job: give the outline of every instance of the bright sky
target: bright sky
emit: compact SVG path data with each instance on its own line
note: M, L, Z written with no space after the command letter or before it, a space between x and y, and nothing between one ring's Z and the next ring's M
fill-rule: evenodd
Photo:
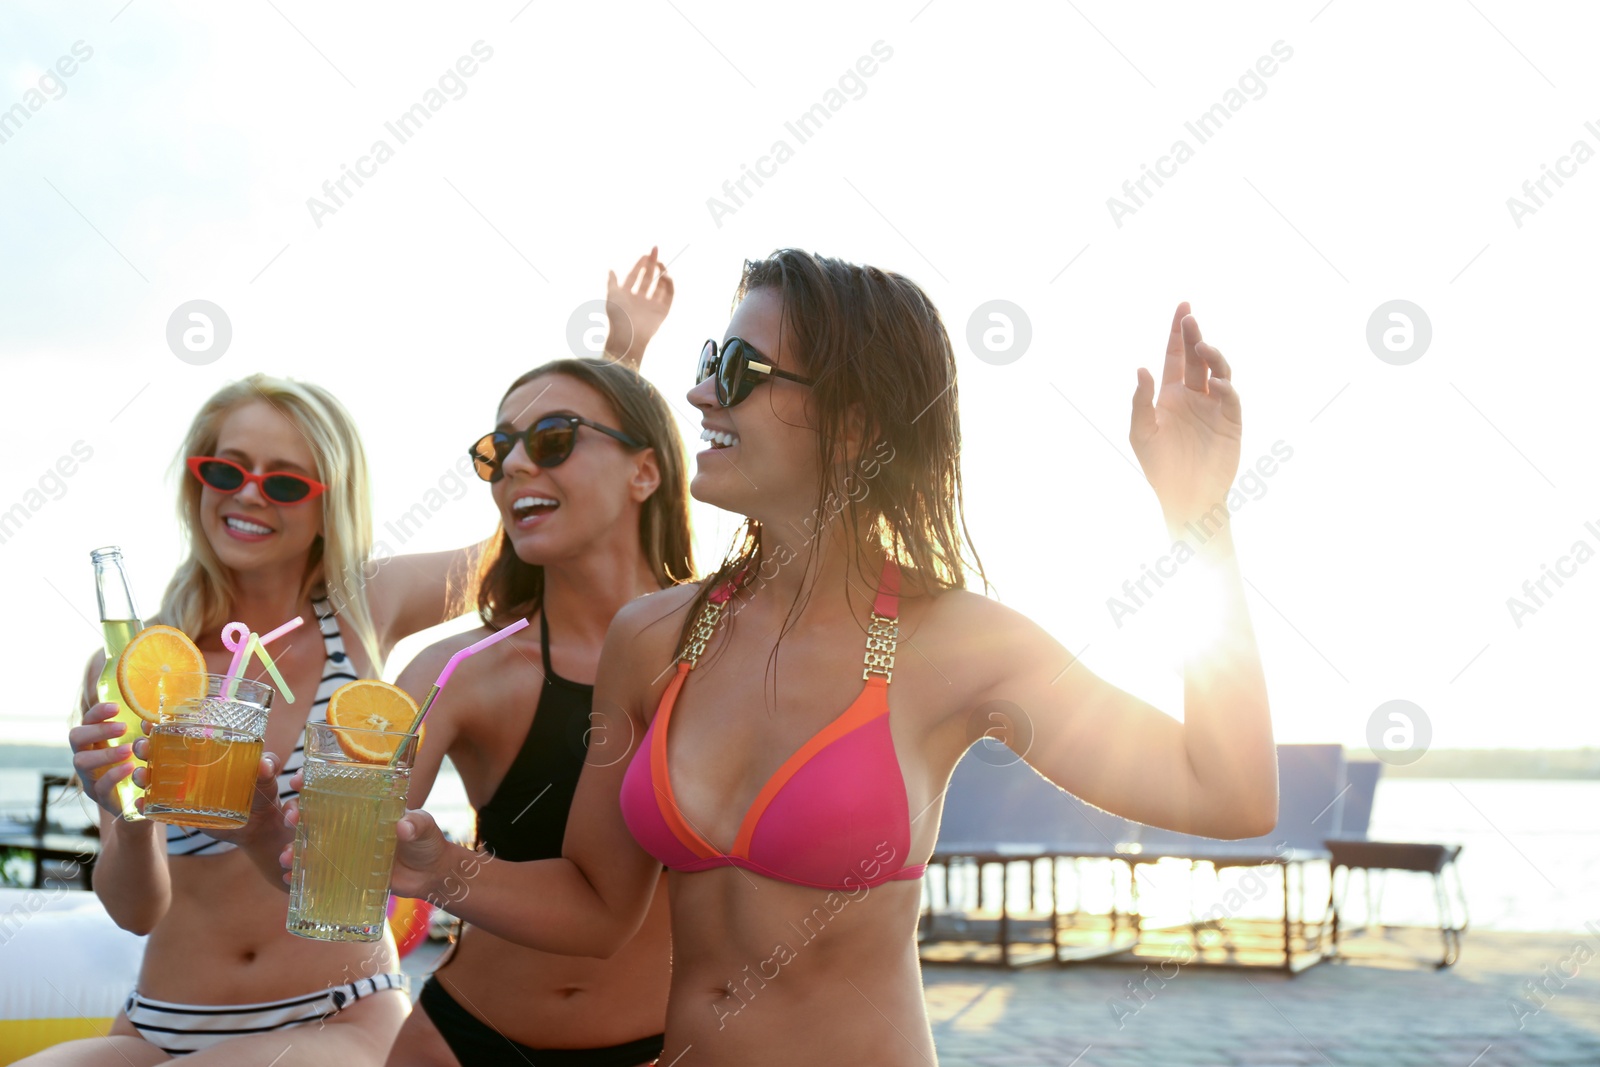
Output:
M193 411L221 384L261 369L331 387L356 414L375 467L378 533L440 483L518 372L567 352L568 318L652 243L671 261L679 298L645 365L670 398L683 396L701 340L722 334L741 261L788 244L904 272L928 288L959 348L969 526L1002 600L1037 619L1104 677L1178 713L1178 653L1150 607L1116 621L1106 602L1168 550L1157 507L1126 442L1136 366L1158 369L1172 308L1185 298L1232 364L1245 409L1244 463L1278 457L1233 520L1281 740L1363 743L1375 708L1398 698L1424 709L1436 747L1600 745L1588 662L1600 581L1600 503L1589 468L1595 387L1592 250L1600 183L1594 11L1567 6L1555 14L1504 3L1169 5L973 5L944 0L774 8L697 0L595 6L540 2L354 11L291 0L226 7L107 0L83 5L8 4L0 23L0 343L5 375L0 511L14 516L0 547L0 640L9 688L0 741L62 741L81 664L98 639L89 549L121 543L148 613L179 557L169 463ZM232 344L215 363L191 366L167 348L168 317L194 299L214 301L232 321ZM481 538L495 521L486 487L470 484L402 548L441 549ZM1412 363L1383 361L1368 344L1369 319L1395 299L1422 309L1432 341ZM994 299L1020 308L1032 340L1008 362L969 346L969 319ZM720 555L734 523L705 507L696 514L702 562ZM1568 573L1520 620L1506 603L1548 566ZM307 208L347 166L369 174L331 214ZM404 143L386 127L418 103L436 107ZM49 472L76 447L93 455L60 481ZM826 114L803 140L789 126L818 104ZM728 195L747 167L766 176Z

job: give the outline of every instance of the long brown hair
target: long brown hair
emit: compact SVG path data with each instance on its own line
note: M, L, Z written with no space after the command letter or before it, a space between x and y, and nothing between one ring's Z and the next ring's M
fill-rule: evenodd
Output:
M639 528L640 549L651 565L661 588L692 579L694 571L688 501L685 449L668 404L652 385L633 370L605 360L568 358L550 361L522 375L508 389L500 402L525 383L545 375L562 374L591 387L609 402L620 424L618 428L655 451L661 482L641 509ZM517 555L503 526L483 558L477 582L477 611L484 624L496 630L541 608L544 588L543 566L523 562Z
M820 475L816 508L806 527L817 532L841 515L850 539L853 565L869 602L879 577L862 569L870 553L885 555L915 575L915 585L922 590L965 588L969 566L988 587L980 560L970 542L963 513L955 355L938 311L918 284L899 274L788 248L746 263L733 302L735 306L750 292L769 288L782 296L782 328L812 385ZM781 560L763 558L761 523L747 519L720 567L704 583L685 620L680 650L709 593L731 579L745 592ZM863 443L852 464L846 444L853 427ZM802 604L797 596L790 620Z

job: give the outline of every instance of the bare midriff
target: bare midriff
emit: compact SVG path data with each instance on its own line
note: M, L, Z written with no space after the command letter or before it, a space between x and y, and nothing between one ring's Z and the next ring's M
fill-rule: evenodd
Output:
M172 893L171 907L148 937L139 980L139 992L148 998L195 1004L239 1004L282 999L398 970L398 959L392 939L372 944L339 944L309 941L288 933L284 926L288 896L267 883L242 851L231 850L216 856L175 857L168 861Z
M695 1062L705 1064L813 1065L819 1063L869 1063L898 1067L925 1067L936 1060L923 997L915 940L921 884L915 880L827 891L777 881L735 868L718 869L674 876L673 985L664 1064L692 1045Z
M483 1019L511 1040L538 1048L603 1048L662 1033L664 1028L671 959L667 879L660 879L643 926L633 940L608 959L550 954L513 944L479 928L467 926L451 960L436 973L445 991L464 1009Z

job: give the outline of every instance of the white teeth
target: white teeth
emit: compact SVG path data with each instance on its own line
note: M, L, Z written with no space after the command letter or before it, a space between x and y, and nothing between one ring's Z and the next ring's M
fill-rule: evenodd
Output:
M553 509L559 506L557 501L547 497L531 495L526 495L516 499L511 506L514 519L519 522L529 519L536 513L535 509L541 507Z
M739 438L733 434L709 428L704 428L700 437L701 441L707 441L718 447L728 447L738 443Z
M231 516L225 519L227 525L242 532L254 534L269 534L273 532L271 528L235 517Z

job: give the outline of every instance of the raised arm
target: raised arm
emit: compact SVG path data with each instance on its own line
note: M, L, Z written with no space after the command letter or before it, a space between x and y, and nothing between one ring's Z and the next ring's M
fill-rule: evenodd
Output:
M116 925L139 935L148 934L171 907L171 890L162 824L148 821L130 822L122 818L113 791L115 783L133 773L136 764L128 758L134 738L126 736L126 725L111 720L118 710L114 703L98 703L96 685L104 660L103 651L92 656L86 669L80 703L81 724L69 730L68 740L73 752L73 764L87 794L99 805L102 850L93 872L93 888Z
M365 590L382 651L386 654L401 638L448 620L457 600L457 591L470 587L484 546L480 543L454 550L403 555L372 561Z
M563 858L522 863L501 862L445 841L426 812L411 812L401 823L393 880L395 893L444 902L454 914L505 939L556 954L608 957L630 941L644 920L660 871L660 864L637 845L622 819L619 796L631 753L643 737L645 725L640 709L652 685L637 647L644 600L627 605L612 621L599 663L589 750L568 818Z
M1226 499L1239 462L1241 418L1229 367L1219 350L1205 342L1186 302L1174 315L1159 396L1149 373L1140 368L1129 439L1159 500L1174 545L1167 585L1159 594L1189 639L1184 668L1184 713L1182 723L1095 675L1037 625L989 601L968 605L974 617L968 620L993 668L992 679L978 690L978 702L1003 701L1020 709L1022 727L1006 739L1033 767L1057 784L1100 808L1140 822L1222 839L1270 833L1277 820L1277 773L1266 687L1228 522Z
M614 272L609 272L606 301L608 332L604 353L606 357L638 371L646 347L658 330L670 310L674 295L674 285L665 265L658 262L658 248L652 247L651 251L639 259L620 284Z

